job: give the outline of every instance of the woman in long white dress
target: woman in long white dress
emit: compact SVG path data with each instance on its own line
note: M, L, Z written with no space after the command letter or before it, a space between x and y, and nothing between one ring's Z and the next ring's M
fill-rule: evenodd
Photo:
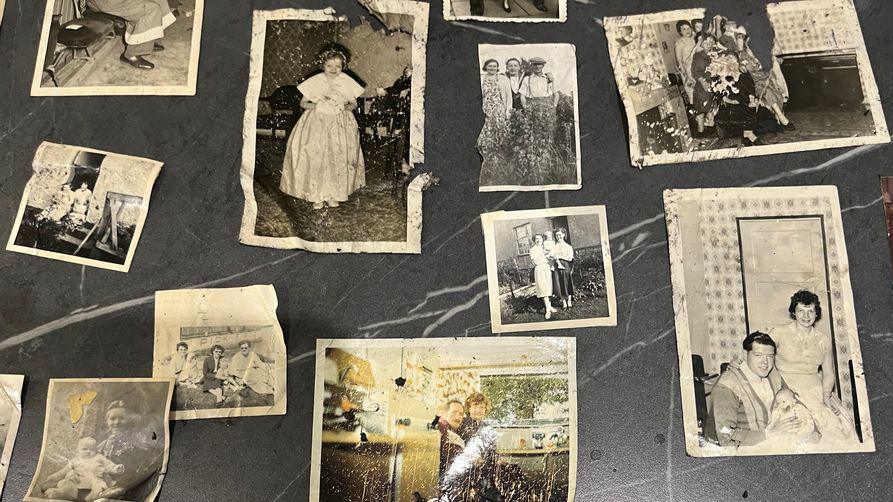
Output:
M540 233L533 236L533 244L529 251L529 256L534 265L535 292L537 297L543 300L545 311L545 319L549 320L553 312L558 311L551 306L550 300L553 290L551 263L543 246L544 238Z

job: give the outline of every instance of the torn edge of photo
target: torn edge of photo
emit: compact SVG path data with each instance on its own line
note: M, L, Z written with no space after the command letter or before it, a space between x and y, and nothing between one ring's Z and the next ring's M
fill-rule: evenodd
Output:
M108 96L140 95L195 96L204 8L204 0L147 0L143 7L116 0L88 0L84 2L65 0L47 0L31 88L31 96Z
M129 271L147 216L152 188L163 166L163 162L81 147L44 142L37 148L33 161L33 174L26 186L6 249L14 252L121 272Z
M241 180L245 202L239 238L241 244L327 253L421 253L422 191L438 182L430 173L413 174L414 164L424 162L424 103L428 9L427 3L397 0L376 0L377 15L385 15L394 31L375 28L364 18L356 26L330 8L319 10L285 9L254 12L250 72L244 123ZM334 123L337 127L319 125Z
M87 500L120 500L150 502L157 497L167 470L170 441L168 418L174 384L173 379L151 378L95 378L91 379L49 379L42 445L36 471L23 501L30 502L77 500L82 496Z
M703 8L604 18L604 28L615 77L628 125L630 161L635 167L814 150L891 142L888 128L853 0L801 0L767 4L766 13L774 35L770 61L760 61L751 48L745 19L735 20L719 15L707 20Z
M24 382L24 375L0 374L0 495L2 495L3 488L7 474L14 445L22 413L22 394ZM2 8L2 0L0 0L0 8Z
M443 0L443 16L446 21L512 22L517 23L540 23L551 22L562 23L567 20L567 0Z
M581 188L581 168L576 48L571 44L528 44L498 45L482 44L478 46L482 105L484 120L476 145L481 161L479 188L480 192L509 191L577 190Z
M569 337L493 337L489 338L364 339L317 339L310 484L310 501L374 499L415 500L465 500L471 493L486 494L489 500L501 500L512 493L523 493L532 500L574 501L576 482L578 441L576 340Z
M849 273L849 267L837 191L835 186L778 187L665 190L664 197L669 247L686 452L696 457L862 452L873 452L875 447Z
M171 418L175 420L271 415L286 414L287 356L283 333L276 315L277 297L273 285L257 285L245 287L157 291L155 295L155 343L152 376L174 378L175 384Z
M501 211L481 215L485 245L491 324L491 331L495 333L605 326L617 326L617 305L605 206L594 205L533 210Z

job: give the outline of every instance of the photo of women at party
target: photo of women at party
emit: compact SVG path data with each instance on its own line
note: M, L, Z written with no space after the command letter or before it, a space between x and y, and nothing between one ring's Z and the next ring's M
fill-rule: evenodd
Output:
M345 19L323 11L297 10L256 11L254 74L249 90L243 161L243 185L246 201L240 240L247 244L328 252L414 252L421 219L421 191L429 181L428 176L415 174L414 165L423 161L423 126L424 57L428 4L395 0L381 4L393 29L379 29L366 20L354 26Z
M154 182L160 172L162 164L152 160L45 142L38 147L33 162L33 176L26 187L12 234L8 242L7 250L118 271L128 272L148 210L149 199Z
M173 380L137 378L133 379L50 379L43 442L36 472L24 501L77 501L110 500L144 502L154 500L160 490L166 468L169 447L168 412L173 391Z
M467 339L360 339L318 340L310 501L324 502L403 501L446 502L570 502L574 500L577 444L576 350L573 338L541 338Z
M482 107L484 122L477 141L477 147L482 159L479 191L579 189L580 184L579 142L575 47L568 44L530 44L526 45L480 45Z
M564 22L566 18L566 0L445 0L443 8L444 19L449 21L458 20L467 20L532 23L537 22Z
M769 4L766 12L771 31L751 32L741 21L718 14L706 17L703 8L605 19L605 28L617 82L628 118L631 162L635 165L673 163L889 142L889 135L879 100L879 96L852 0L804 0ZM761 55L755 49L756 45L772 49Z
M849 279L847 259L835 187L795 187L780 188L697 190L668 190L665 194L676 311L676 326L688 453L695 456L748 455L875 451Z
M491 328L494 332L503 332L616 325L616 302L604 206L582 206L552 209L487 213L482 216L487 257L488 281L490 294Z

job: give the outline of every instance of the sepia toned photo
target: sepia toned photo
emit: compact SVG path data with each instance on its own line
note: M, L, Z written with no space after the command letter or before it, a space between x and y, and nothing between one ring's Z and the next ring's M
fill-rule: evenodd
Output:
M478 45L481 74L482 107L484 122L477 141L477 148L482 158L480 181L480 191L520 191L577 189L581 187L580 168L579 123L576 72L576 55L574 46L569 44L521 44L517 45Z
M156 161L85 148L45 142L38 147L32 163L33 174L25 188L15 223L6 250L73 263L122 272L129 270L147 215L152 188L163 164Z
M20 375L0 375L0 496L2 496L3 488L8 471L11 457L22 413L22 395L24 376ZM0 7L2 7L2 1L0 1Z
M849 267L836 186L668 190L664 192L673 287L676 329L687 453L695 457L819 453L872 452L875 448L849 274Z
M706 18L704 8L605 18L604 26L617 85L625 108L632 165L639 166L761 155L890 142L890 137L853 0L800 0L768 4L765 11L772 33L752 36L746 19L733 19L719 14ZM757 48L766 47L765 54Z
M286 350L282 330L276 316L277 300L274 288L269 285L238 288L171 290L155 292L155 343L153 376L175 379L171 418L176 420L286 414Z
M245 201L240 240L244 244L322 252L364 252L419 253L421 247L422 191L434 182L429 173L417 174L413 167L424 160L424 90L428 5L420 2L391 0L375 2L376 16L385 16L393 30L374 27L368 19L349 20L328 10L296 10L255 11L250 79L246 102L243 160L241 178Z
M204 0L46 0L47 4L41 34L31 91L31 96L164 95L195 95Z
M549 22L566 22L567 0L443 0L443 18L448 21L464 21L469 20L495 22L519 22L526 23Z
M503 211L482 214L481 218L485 243L492 333L599 326L614 326L617 322L616 301L605 206L580 206L537 210Z
M573 502L576 483L577 443L576 345L574 338L518 338L347 339L317 341L310 501L319 502L419 502L488 501L521 502L544 501Z
M49 383L43 441L36 471L24 500L28 502L49 501L85 501L100 500L138 502L150 502L156 498L166 473L169 447L168 416L174 382L170 379L130 378L107 379L51 379Z
M891 262L893 262L893 176L881 176L880 180L885 218L888 240L888 244L891 257Z

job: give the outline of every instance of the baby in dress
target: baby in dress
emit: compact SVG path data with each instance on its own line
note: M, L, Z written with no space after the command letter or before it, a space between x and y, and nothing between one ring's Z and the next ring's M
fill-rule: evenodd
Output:
M56 483L55 487L43 490L45 494L49 499L77 500L81 490L90 490L84 500L97 500L103 492L109 488L108 473L121 474L125 468L122 464L116 464L97 451L97 441L87 436L79 440L75 458L69 460L67 465L48 478L46 484Z
M798 444L814 443L817 437L816 432L816 424L808 408L797 399L793 391L787 388L783 388L776 393L773 403L769 422L766 428L767 439ZM781 420L795 416L800 422L800 426L794 431L783 431L776 430Z
M553 231L544 231L544 237L543 248L549 261L550 265L550 270L555 271L556 269L556 261L554 253L556 243ZM560 264L557 265L562 268Z

